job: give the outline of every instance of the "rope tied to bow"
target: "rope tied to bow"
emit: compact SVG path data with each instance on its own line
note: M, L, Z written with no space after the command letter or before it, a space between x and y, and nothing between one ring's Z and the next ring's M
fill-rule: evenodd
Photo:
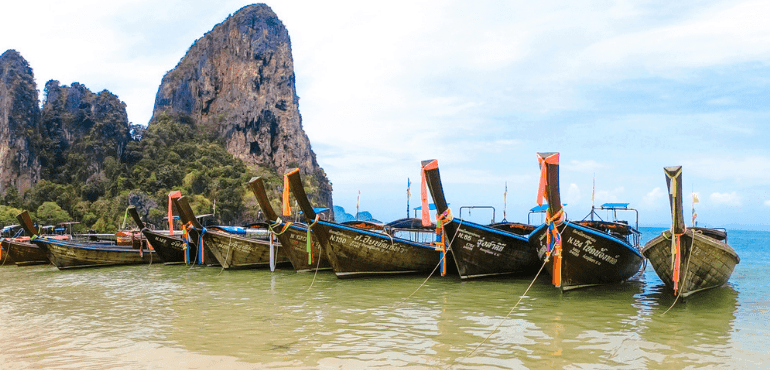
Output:
M318 223L320 215L316 213L316 216L314 220L311 224L308 225L307 232L307 242L308 264L312 265L313 258L312 249L312 233L311 231L312 227Z
M552 215L550 213L551 206L546 212L546 256L545 261L548 262L552 253L554 257L552 267L552 284L557 287L561 286L562 248L562 239L558 227L565 222L566 215L563 211L563 207L559 206L559 211ZM537 200L537 205L542 205L544 198L551 205L551 201L546 192L546 188L548 184L548 164L555 165L559 165L559 153L555 153L545 158L538 155L538 161L541 171L538 189Z
M436 216L437 223L436 227L437 239L438 239L437 243L439 244L436 250L440 252L441 268L441 276L446 276L447 270L446 256L447 252L445 235L446 237L445 225L451 223L453 220L453 216L450 208L447 208L444 212Z

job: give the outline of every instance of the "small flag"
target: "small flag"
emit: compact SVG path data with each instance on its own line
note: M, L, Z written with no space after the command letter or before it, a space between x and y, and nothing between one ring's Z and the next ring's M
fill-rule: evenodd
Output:
M507 181L505 182L504 201L503 220L504 221L506 221L507 215L506 216L507 204L507 191L508 193L507 186Z
M411 189L410 191L411 186L411 182L409 178L408 179L407 196L409 200L411 197Z
M508 191L507 186L507 180L505 183L504 200L504 204L507 203L507 195Z
M692 193L692 203L695 204L695 203L699 203L699 199L697 193Z

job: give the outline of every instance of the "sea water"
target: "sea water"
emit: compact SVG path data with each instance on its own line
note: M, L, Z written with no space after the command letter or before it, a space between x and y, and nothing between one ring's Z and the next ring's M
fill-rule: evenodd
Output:
M160 264L61 271L52 266L0 267L0 369L143 369L380 368L445 369L571 368L654 369L701 368L770 368L770 290L766 281L770 276L770 232L730 230L728 242L742 257L727 285L701 293L676 303L649 265L637 280L622 284L590 288L561 293L549 284L549 277L503 278L461 282L458 277L406 276L339 280L331 272L297 273L291 270L224 271L216 267L167 266ZM662 229L644 228L643 240L656 236Z

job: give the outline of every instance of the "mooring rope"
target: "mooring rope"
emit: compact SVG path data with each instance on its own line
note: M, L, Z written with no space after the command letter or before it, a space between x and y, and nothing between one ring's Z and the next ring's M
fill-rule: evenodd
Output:
M535 277L529 285L525 292L520 297L516 304L512 307L508 314L504 317L487 337L472 350L466 355L459 358L466 358L470 356L484 344L499 328L510 316L518 306L526 295L537 279L545 266L548 263L550 255L550 251L549 251L541 267Z
M682 293L682 291L687 281L687 274L689 270L689 265L691 260L692 254L692 249L694 242L694 234L691 238L690 251L688 254L687 262L685 265L685 269L683 277L681 289L680 288L678 292L675 300L672 304L661 316L665 315L667 313L672 309L679 299Z
M438 269L443 261L440 259L438 263L434 268L429 275L416 290L396 304L393 308L397 308L404 303L421 289ZM449 247L447 248L446 253L451 252L451 246L455 238L459 232L459 229L462 224L462 219L459 220L458 226L454 234L450 240Z
M228 262L228 258L232 252L232 235L229 235L229 239L228 243L227 252L225 255L225 260L223 265L222 263L222 267L220 271L217 275L219 275L225 270L225 266L226 266Z
M320 263L322 256L322 250L320 242L317 244L319 245L318 252L318 259L315 271L314 272L313 278L310 285L304 293L308 292L313 286L320 267Z
M198 256L203 254L202 253L204 252L197 250L196 249L195 258L192 263L188 269L189 270L193 269L197 263L198 261ZM202 248L202 244L200 242L196 244L198 245L198 249ZM190 230L194 230L197 234L197 230L193 227L191 227ZM202 234L201 236L199 232L198 235L199 233L198 239L202 238Z

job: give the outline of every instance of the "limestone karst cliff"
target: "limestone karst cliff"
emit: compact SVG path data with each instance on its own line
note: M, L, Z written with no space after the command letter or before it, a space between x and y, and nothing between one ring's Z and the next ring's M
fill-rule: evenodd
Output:
M275 168L279 174L290 168L299 167L305 179L309 179L314 188L310 191L319 205L332 206L332 187L325 174L318 164L308 138L303 129L296 91L291 46L288 31L272 10L264 3L244 7L195 42L175 68L164 76L155 99L154 117L166 112L203 127L213 127L225 141L227 150L250 165L260 165Z
M130 140L128 119L125 104L115 95L106 90L95 94L83 85L76 82L69 86L61 86L58 81L52 80L46 83L45 90L46 97L42 108L40 146L40 161L43 168L43 177L57 182L86 181L91 176L100 172L107 157L112 157L121 162L127 144Z
M16 50L7 50L0 57L0 194L4 194L9 187L14 187L20 192L24 192L40 179L40 165L31 140L35 133L39 119L40 113L38 106L38 94L32 70L26 60Z

